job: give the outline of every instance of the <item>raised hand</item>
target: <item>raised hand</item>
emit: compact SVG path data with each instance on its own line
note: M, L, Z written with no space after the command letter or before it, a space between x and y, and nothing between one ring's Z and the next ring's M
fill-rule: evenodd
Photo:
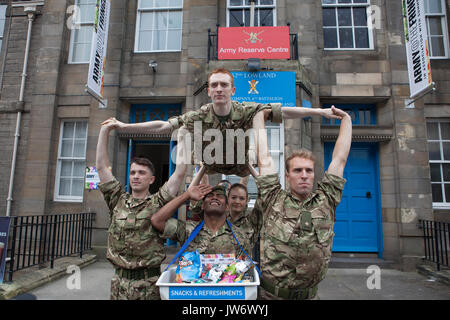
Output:
M203 185L205 184L199 185L193 185L191 184L188 189L187 191L189 195L189 198L192 200L198 201L203 199L205 195L206 195L212 191L212 186L208 185Z
M321 115L329 119L335 119L342 120L345 115L346 114L348 114L342 110L337 108L334 105L330 108L321 109Z
M104 128L105 128L109 130L115 130L123 128L124 124L120 121L119 121L115 118L113 117L106 120L101 123L103 129Z

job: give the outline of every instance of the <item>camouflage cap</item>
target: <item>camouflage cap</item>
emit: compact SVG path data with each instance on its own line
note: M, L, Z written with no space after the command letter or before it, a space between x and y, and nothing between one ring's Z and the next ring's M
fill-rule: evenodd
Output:
M225 187L220 185L216 185L215 188L214 186L210 193L215 193L224 195L227 199L228 198L226 189Z

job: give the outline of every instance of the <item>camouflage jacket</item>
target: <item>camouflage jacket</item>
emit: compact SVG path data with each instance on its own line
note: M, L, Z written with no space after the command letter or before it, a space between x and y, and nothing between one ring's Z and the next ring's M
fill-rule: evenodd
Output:
M150 217L173 198L168 191L167 187L167 183L159 189L158 193L149 196L145 199L135 199L128 193L124 189L116 179L113 180L100 185L99 187L109 208L111 221L108 232L108 238L107 259L116 267L127 269L135 269L153 267L159 268L165 257L164 239L160 237L159 231L154 229L150 221Z
M334 235L333 226L335 219L335 210L341 199L345 183L345 179L326 173L324 177L318 184L318 188L306 200L302 201L295 197L289 192L282 189L277 174L261 176L256 178L260 200L262 204L264 224L263 228L264 240L264 251L261 262L262 277L276 286L284 288L308 288L317 285L325 276L331 255L332 241Z
M235 222L232 219L230 214L228 217L228 219L232 225L237 227L244 232L246 238L248 238L250 242L250 246L253 248L257 240L262 227L263 221L261 209L259 202L260 201L256 201L254 207L250 213L247 213L247 206ZM249 255L251 253L246 250Z
M272 116L271 121L281 123L282 119L281 104L277 103L269 104L260 104L251 102L245 103L240 103L233 101L230 114L226 122L221 122L214 112L212 103L203 106L198 110L188 112L180 116L170 118L169 122L174 130L184 125L191 134L198 134L194 130L195 122L201 122L201 131L197 129L201 137L193 137L194 141L202 141L201 150L196 150L196 146L192 144L194 152L192 158L194 163L197 164L203 160L206 167L206 174L220 173L228 175L234 174L242 177L250 174L246 163L248 163L249 138L249 134L244 135L248 129L253 128L253 119L257 112L266 109L272 109ZM221 141L217 142L223 147L216 146L217 141L204 141L205 132L210 129L220 129L222 134ZM239 137L235 138L239 131L234 132L232 131L242 129L242 141ZM222 158L214 152L222 150ZM233 154L227 150L231 149L235 149ZM227 132L232 133L227 140ZM227 160L227 153L231 159ZM215 161L217 156L217 164Z
M203 227L187 248L186 251L193 251L197 250L202 254L210 254L235 253L237 257L243 255L226 221L223 226L214 235L205 224ZM186 222L172 218L167 221L163 235L163 237L178 241L182 245L189 237L195 228L200 222L196 222L188 221ZM252 247L250 241L246 236L245 232L236 226L232 225L233 231L241 245L247 253L251 252Z

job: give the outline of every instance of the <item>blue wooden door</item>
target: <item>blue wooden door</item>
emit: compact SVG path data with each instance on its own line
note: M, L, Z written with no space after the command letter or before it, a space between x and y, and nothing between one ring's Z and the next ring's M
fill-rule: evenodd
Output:
M344 178L347 180L341 202L337 208L336 213L336 221L334 227L335 236L333 242L333 252L378 252L381 258L382 246L380 203L377 144L371 143L353 143L351 149L344 173ZM325 168L328 168L335 143L325 143L324 156Z

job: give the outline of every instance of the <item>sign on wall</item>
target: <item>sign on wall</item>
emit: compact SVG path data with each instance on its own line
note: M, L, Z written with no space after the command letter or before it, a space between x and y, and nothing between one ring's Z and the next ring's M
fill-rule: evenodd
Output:
M98 185L100 182L100 180L96 167L86 167L86 168L85 189L90 190L96 190L98 189Z
M290 59L289 27L285 26L279 27L245 27L219 28L218 33L218 59L246 59L250 58L271 59Z
M236 91L232 99L239 102L247 101L245 102L271 103L280 103L284 106L296 107L296 79L295 72L278 72L272 71L250 72L232 71L235 83Z
M402 3L403 7L405 40L407 57L408 71L410 90L410 97L414 98L420 94L432 85L431 69L429 57L429 48L427 38L427 28L426 24L423 0L403 0Z
M109 26L110 8L110 0L97 0L97 8L95 20L89 68L87 87L88 92L93 95L99 100L103 100L103 88L105 68Z

